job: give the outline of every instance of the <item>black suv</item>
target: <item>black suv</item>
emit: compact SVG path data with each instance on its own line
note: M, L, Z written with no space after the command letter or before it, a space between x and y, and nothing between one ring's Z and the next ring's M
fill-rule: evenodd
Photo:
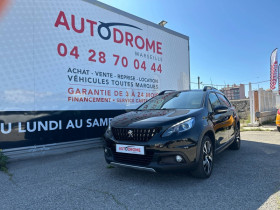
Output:
M228 147L235 150L240 149L240 125L239 118L235 109L223 93L214 88L206 86L203 90L171 91L163 91L143 104L135 110L118 116L114 118L104 135L104 148L105 158L108 163L115 166L121 166L151 171L158 171L166 169L191 169L192 174L201 178L208 178L211 174L213 167L215 155Z

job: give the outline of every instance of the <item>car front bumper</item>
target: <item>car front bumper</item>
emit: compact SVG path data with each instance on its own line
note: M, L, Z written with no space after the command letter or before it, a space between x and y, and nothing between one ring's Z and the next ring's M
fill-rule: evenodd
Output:
M174 140L164 143L166 144L147 142L122 142L111 139L104 138L104 154L106 162L115 166L127 167L141 170L152 171L177 170L181 169L186 170L192 169L196 164L196 156L197 144L187 139L183 140ZM116 144L132 145L139 146L144 146L145 150L145 155L131 154L116 152ZM179 155L184 159L180 162L177 161L176 158Z

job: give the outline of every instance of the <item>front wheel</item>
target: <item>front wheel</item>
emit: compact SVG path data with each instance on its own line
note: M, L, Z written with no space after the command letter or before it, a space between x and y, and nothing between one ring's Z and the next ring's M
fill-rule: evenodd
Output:
M280 127L277 127L277 128L280 133Z
M209 178L212 172L214 160L214 152L212 143L211 139L207 136L204 136L201 144L199 161L197 167L194 171L191 172L193 176L200 178Z
M239 150L240 148L241 143L240 130L238 126L235 133L235 138L233 142L230 146L230 149L235 150Z

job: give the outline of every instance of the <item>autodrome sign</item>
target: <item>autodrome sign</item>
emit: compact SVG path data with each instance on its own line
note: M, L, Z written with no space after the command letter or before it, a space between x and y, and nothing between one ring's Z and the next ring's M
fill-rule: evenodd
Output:
M187 37L98 2L94 1L72 0L51 0L47 1L19 0L7 1L1 6L0 21L0 69L1 73L0 94L0 149L2 141L22 140L39 138L43 139L39 144L56 142L59 135L68 133L69 140L76 140L101 136L103 131L97 128L108 126L110 119L116 115L135 108L164 89L189 89L189 41ZM46 142L44 139L52 139ZM23 146L31 144L27 142ZM69 123L74 125L69 127Z

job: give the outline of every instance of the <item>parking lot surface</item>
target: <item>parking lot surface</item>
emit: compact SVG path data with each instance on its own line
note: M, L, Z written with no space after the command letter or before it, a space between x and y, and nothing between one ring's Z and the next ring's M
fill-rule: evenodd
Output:
M44 157L9 163L9 171L14 175L11 181L5 173L0 172L1 197L1 209L259 209L280 209L280 132L249 131L241 133L242 145L239 151L227 150L215 157L214 171L209 179L203 180L194 178L186 172L153 173L121 168L109 168L105 162L102 149L98 148L55 156Z

